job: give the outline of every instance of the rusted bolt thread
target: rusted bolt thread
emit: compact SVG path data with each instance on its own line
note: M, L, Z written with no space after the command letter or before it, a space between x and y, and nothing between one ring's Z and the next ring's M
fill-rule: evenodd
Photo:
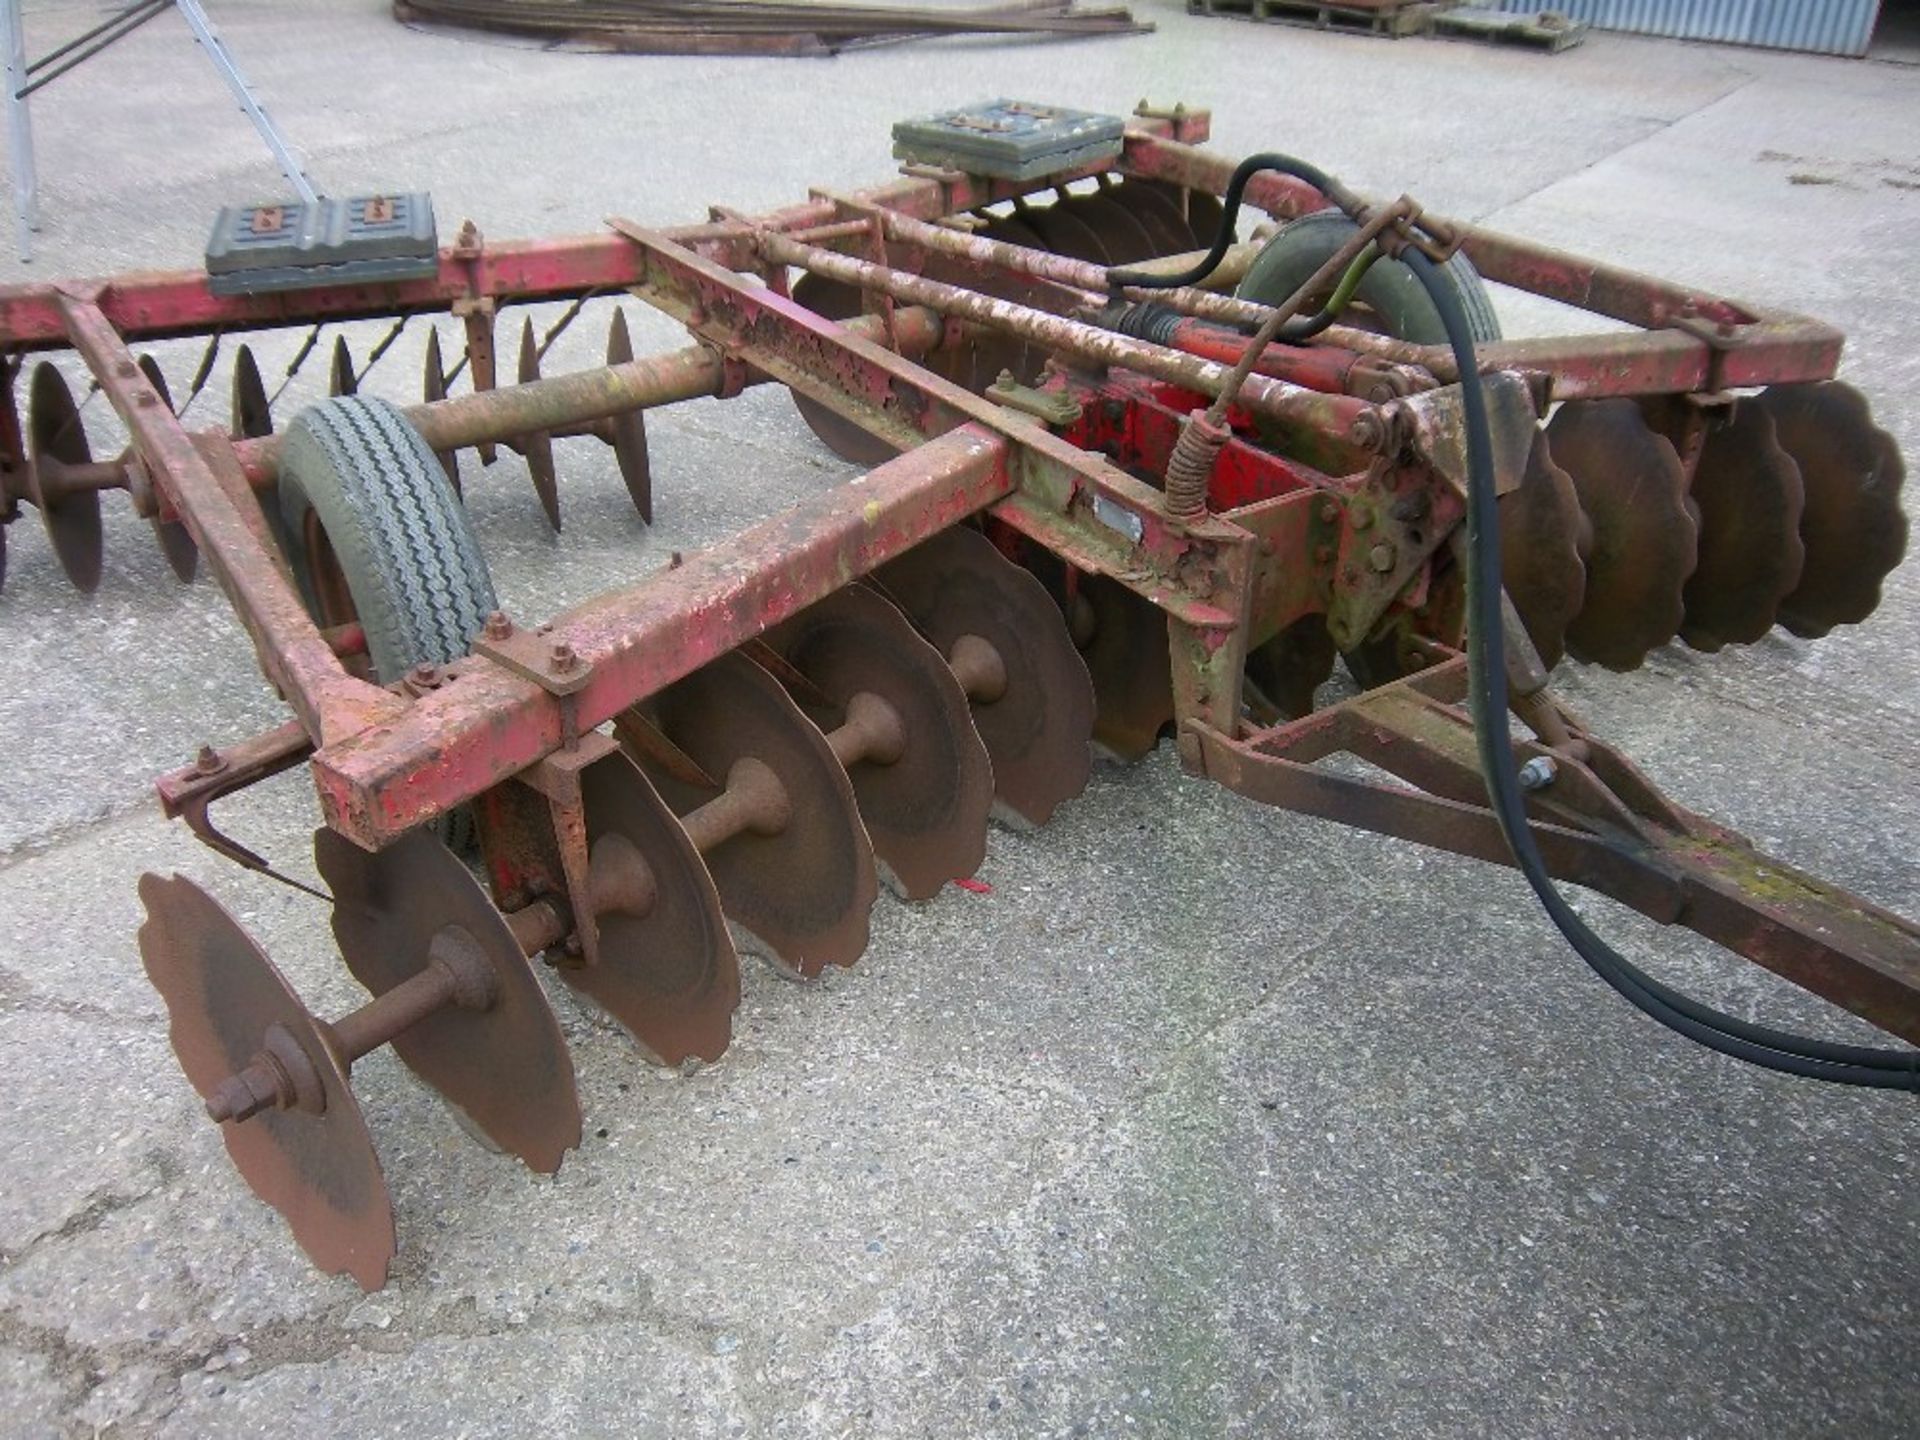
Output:
M1189 520L1206 513L1210 480L1218 455L1232 434L1228 426L1211 421L1204 410L1197 409L1191 412L1179 435L1167 464L1165 484L1166 512L1175 519Z
M825 737L843 768L849 770L862 763L885 765L897 763L906 750L906 735L904 723L897 710L883 698L871 692L862 691L853 695L847 704L845 720Z
M1003 698L1008 682L1005 662L999 650L983 637L969 633L959 636L950 648L947 659L949 666L971 702L989 704Z

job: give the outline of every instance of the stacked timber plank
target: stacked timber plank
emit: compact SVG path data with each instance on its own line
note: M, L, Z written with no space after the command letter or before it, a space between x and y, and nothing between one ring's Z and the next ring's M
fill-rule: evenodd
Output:
M1153 28L1119 6L1079 8L1070 0L1034 0L977 8L819 4L796 0L393 0L394 15L404 23L446 24L541 38L558 45L626 53L827 55L851 48L940 35L971 34L1093 35L1149 33Z

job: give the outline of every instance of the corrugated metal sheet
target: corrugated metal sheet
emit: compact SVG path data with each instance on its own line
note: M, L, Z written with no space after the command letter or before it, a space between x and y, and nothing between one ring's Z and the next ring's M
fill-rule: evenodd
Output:
M1881 0L1501 0L1500 9L1527 14L1550 10L1604 28L1667 37L1718 41L1841 55L1864 55L1880 8Z

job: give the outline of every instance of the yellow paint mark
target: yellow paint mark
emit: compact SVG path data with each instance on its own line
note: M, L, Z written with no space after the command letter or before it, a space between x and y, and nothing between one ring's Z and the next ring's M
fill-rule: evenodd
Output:
M863 512L865 521L870 526L876 524L880 517L882 508L879 502L870 500L864 507Z

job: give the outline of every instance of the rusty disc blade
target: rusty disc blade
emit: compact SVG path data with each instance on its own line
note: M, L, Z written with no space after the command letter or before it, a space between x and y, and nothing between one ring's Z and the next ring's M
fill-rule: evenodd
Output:
M741 998L738 962L711 874L673 814L626 753L614 753L586 768L580 775L591 869L597 874L613 849L609 836L625 842L644 864L652 885L650 902L639 910L618 906L596 909L600 956L595 964L560 967L561 978L605 1008L658 1064L677 1065L689 1058L716 1061L730 1044L732 1016Z
M1705 434L1690 491L1700 515L1699 565L1686 584L1682 638L1693 648L1712 653L1727 644L1756 642L1773 626L1783 598L1798 585L1806 556L1801 531L1805 494L1797 464L1777 442L1773 420L1762 407L1740 399L1728 421Z
M653 512L650 459L644 409L633 409L610 418L609 422L616 461L629 495L643 523L652 525ZM610 325L606 356L609 367L633 361L634 353L624 311L617 307Z
M727 915L747 936L745 948L766 955L799 974L816 976L827 964L852 965L865 949L878 883L872 846L861 820L849 779L821 734L767 671L735 652L721 657L644 703L640 712L707 775L723 783L736 763L753 758L773 771L789 801L789 819L775 834L744 830L702 854ZM663 799L682 817L715 797L715 789L695 784L645 755L635 755Z
M326 827L315 832L315 861L335 900L333 932L350 972L377 997L428 967L430 945L441 930L461 931L488 960L495 980L494 1001L484 1010L447 1004L396 1035L391 1047L415 1074L469 1119L483 1135L539 1173L552 1173L580 1139L581 1119L571 1060L549 1004L509 927L465 865L428 829L416 830L378 852L367 852Z
M1161 190L1139 179L1128 178L1103 190L1107 198L1125 208L1143 227L1151 243L1150 256L1185 253L1193 248L1193 234L1178 206Z
M357 392L358 380L349 347L344 336L336 336L332 351L329 378L329 396L353 395Z
M60 465L83 465L91 461L90 447L72 395L60 371L49 362L40 362L34 369L29 388L28 479L31 492L61 567L71 582L84 593L96 590L101 577L104 546L98 490L79 488L63 495L51 494Z
M844 587L766 635L767 644L808 682L792 692L796 704L825 732L858 716L859 696L876 697L890 712L904 743L898 754L851 763L847 772L874 851L890 886L907 899L929 899L951 880L973 876L985 858L987 825L994 795L994 770L970 716L967 698L940 652L926 642L888 600L866 587Z
M1750 403L1773 419L1777 441L1797 465L1804 485L1805 506L1800 522L1806 560L1797 586L1779 603L1779 622L1798 636L1815 639L1840 624L1861 622L1878 606L1882 581L1900 562L1905 552L1909 524L1899 502L1905 473L1904 461L1892 437L1874 424L1868 402L1857 389L1836 381L1768 388Z
M1168 626L1164 612L1115 581L1102 576L1086 575L1078 582L1088 638L1081 648L1095 693L1094 743L1121 761L1136 761L1153 751L1163 730L1174 721Z
M447 397L446 377L437 330L430 327L426 344L423 371L423 399L429 403L443 400ZM460 495L462 491L457 452L451 449L434 452L456 494Z
M989 646L1006 678L998 692L969 697L973 723L990 757L998 813L1034 826L1045 822L1060 803L1081 793L1090 775L1094 696L1091 679L1057 606L1036 576L1007 560L981 532L955 526L932 537L876 573L878 583L941 654L952 660L975 638Z
M1324 614L1310 613L1300 617L1263 644L1250 651L1246 661L1246 675L1286 719L1298 719L1313 711L1315 692L1331 676L1337 651Z
M169 566L181 581L191 583L196 576L199 556L197 545L185 525L178 520L165 521L157 513L150 519L154 532ZM174 409L168 384L158 362L150 355L142 355L137 361L146 379L170 411Z
M1154 244L1143 224L1128 210L1103 191L1097 190L1087 194L1070 197L1063 203L1074 217L1088 226L1113 264L1124 265L1147 259L1154 253Z
M545 430L539 430L517 437L544 514L555 533L562 529L551 437ZM525 384L541 378L539 353L531 317L524 319L518 366L518 382Z
M1566 628L1566 646L1575 657L1619 671L1635 669L1652 649L1673 639L1684 619L1683 590L1697 560L1698 516L1688 495L1685 471L1671 442L1651 428L1632 399L1614 398L1563 403L1547 428L1552 461L1567 471L1592 529L1583 607Z
M257 362L249 346L243 344L236 350L231 395L230 429L235 438L261 438L274 433L270 404Z
M138 884L147 917L138 936L146 972L169 1009L171 1042L190 1083L205 1100L230 1076L250 1065L273 1026L279 1026L306 1056L320 1081L324 1103L320 1109L268 1109L247 1119L220 1125L232 1162L258 1196L285 1217L301 1249L327 1274L350 1274L368 1292L384 1286L396 1239L389 1193L361 1111L342 1069L311 1016L268 958L223 907L185 877L147 873Z
M799 390L789 390L796 407L811 430L831 451L850 462L870 469L900 453L893 446ZM807 273L792 286L793 300L827 319L846 320L863 313L859 289Z
M1564 655L1567 626L1582 608L1586 585L1585 555L1592 542L1592 530L1568 473L1556 464L1545 432L1536 432L1519 486L1500 498L1499 511L1502 569L1505 587L1543 662L1551 668Z
M1087 262L1102 265L1111 264L1106 250L1099 237L1087 223L1068 208L1063 198L1052 205L1037 207L1016 205L1016 214L1041 240L1045 249Z

